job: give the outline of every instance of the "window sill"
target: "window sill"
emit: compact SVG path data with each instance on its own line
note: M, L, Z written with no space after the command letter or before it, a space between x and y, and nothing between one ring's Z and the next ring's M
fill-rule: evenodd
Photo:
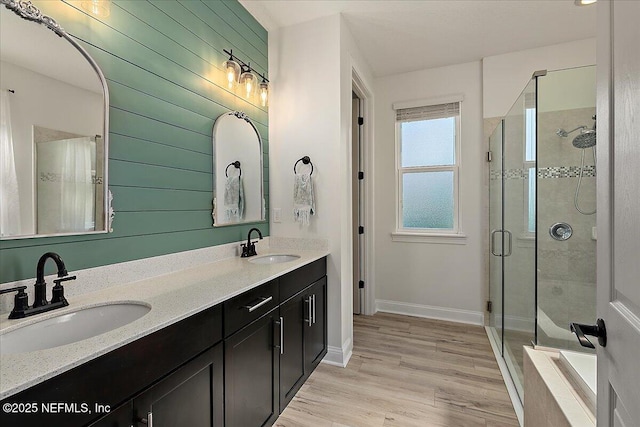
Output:
M422 233L401 231L391 232L392 241L397 242L422 243L448 244L465 245L467 244L467 236L462 233L441 234L439 233Z

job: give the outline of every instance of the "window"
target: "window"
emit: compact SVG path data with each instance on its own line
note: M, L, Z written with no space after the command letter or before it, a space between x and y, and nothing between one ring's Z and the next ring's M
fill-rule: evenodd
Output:
M397 170L398 194L397 231L393 237L421 234L426 235L459 235L459 206L458 193L459 157L460 101L443 104L396 109L396 118Z

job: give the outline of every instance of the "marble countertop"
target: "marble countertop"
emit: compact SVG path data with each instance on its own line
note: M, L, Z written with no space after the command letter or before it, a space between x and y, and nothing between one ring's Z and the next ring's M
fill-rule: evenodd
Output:
M328 250L270 250L259 255L286 253L300 255L299 259L285 263L261 265L251 263L240 257L229 258L146 279L114 286L93 292L68 298L70 306L24 319L8 320L4 314L0 322L0 334L42 320L80 309L100 305L127 302L141 302L152 306L149 313L131 323L106 333L91 338L55 348L25 353L0 355L0 399L6 398L142 337L161 329L316 260L328 255ZM82 275L78 274L77 284L82 284Z

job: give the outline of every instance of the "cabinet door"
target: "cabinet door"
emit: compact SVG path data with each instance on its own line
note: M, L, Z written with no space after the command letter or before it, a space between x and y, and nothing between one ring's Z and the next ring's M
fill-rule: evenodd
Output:
M283 337L280 352L280 412L282 412L304 381L305 377L304 348L303 346L304 330L304 326L303 322L307 307L309 306L303 295L299 294L280 306L280 320L282 324Z
M280 330L278 310L276 309L265 315L229 337L225 341L225 427L258 427L272 424L276 420L279 410L279 395L278 391L279 373L279 348Z
M326 354L327 350L327 326L326 303L327 281L325 277L314 283L306 294L308 298L311 297L311 310L312 318L311 325L305 324L304 340L305 366L305 373L308 377Z
M113 410L103 417L94 423L90 424L90 427L129 427L133 424L132 419L132 412L133 414L132 400L127 403Z
M153 425L155 427L173 427L178 426L201 427L223 426L223 357L222 344L218 344L205 352L176 371L133 400L133 426ZM151 357L161 357L161 355L151 355Z

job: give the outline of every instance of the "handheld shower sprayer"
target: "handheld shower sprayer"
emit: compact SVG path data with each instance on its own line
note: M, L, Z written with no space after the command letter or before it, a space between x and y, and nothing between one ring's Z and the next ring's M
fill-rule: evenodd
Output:
M582 149L580 170L579 168L578 181L574 198L574 206L582 215L591 215L596 213L596 209L589 211L581 209L579 205L579 195L585 167L585 149L592 148L594 167L594 171L595 173L596 161L596 125L594 121L593 129L589 129L583 125L576 128L568 132L561 128L556 131L556 134L561 137L566 138L571 133L580 130L580 134L575 137L572 141L572 145L576 148ZM596 120L596 115L593 115L591 119Z

